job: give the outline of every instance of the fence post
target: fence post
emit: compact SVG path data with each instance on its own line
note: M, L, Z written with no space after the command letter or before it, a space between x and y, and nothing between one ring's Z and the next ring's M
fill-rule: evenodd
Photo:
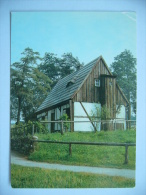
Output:
M69 143L69 155L72 155L72 152L71 143Z
M125 160L124 164L128 164L128 145L126 143L125 148Z
M113 120L112 118L112 130L115 130L114 118Z
M34 125L33 123L32 130L32 137L34 134Z
M34 152L36 145L37 147L37 142L34 141L38 140L38 137L36 136L32 136L32 149Z
M63 121L61 119L61 135L63 135Z

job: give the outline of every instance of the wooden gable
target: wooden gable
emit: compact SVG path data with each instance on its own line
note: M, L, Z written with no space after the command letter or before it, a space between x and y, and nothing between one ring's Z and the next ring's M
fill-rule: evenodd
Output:
M108 68L105 64L102 58L101 56L95 65L92 69L91 71L87 76L83 82L79 90L74 94L73 99L74 102L93 102L98 103L100 100L99 95L100 87L95 87L95 79L100 79L100 75L102 74L111 75L111 73Z
M73 98L72 96L73 102L82 102L97 103L101 103L102 107L104 104L110 111L110 118L115 118L116 116L116 106L121 104L125 106L129 105L129 103L122 91L116 82L116 77L112 75L112 74L109 69L104 60L101 56L85 79L80 87L73 96ZM100 86L95 86L95 79L99 79L100 81Z

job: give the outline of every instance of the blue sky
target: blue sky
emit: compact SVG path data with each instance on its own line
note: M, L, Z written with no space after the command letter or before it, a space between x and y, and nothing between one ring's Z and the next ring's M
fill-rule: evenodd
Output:
M11 12L11 63L15 62L20 60L21 54L26 47L31 47L34 51L38 51L42 58L46 52L57 54L58 58L64 53L71 52L74 57L78 57L81 62L87 63L98 57L100 55L102 55L109 66L114 60L115 55L116 56L126 49L130 50L136 58L136 16L135 12L68 12L53 12Z

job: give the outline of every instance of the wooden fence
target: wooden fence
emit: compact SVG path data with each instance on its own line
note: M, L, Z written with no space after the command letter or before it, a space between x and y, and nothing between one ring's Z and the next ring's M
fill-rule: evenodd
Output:
M67 123L90 123L92 122L90 121L68 121L59 120L55 121L41 121L39 122L44 124L55 123L60 123L61 127L61 129L59 130L62 135L63 135L64 129L64 124ZM107 130L114 130L118 129L116 128L119 121L124 121L119 119L117 120L113 119L115 120L98 120L92 121L93 123L97 123L106 124L108 123L112 125L113 128ZM27 127L31 127L32 125L32 135L34 135L35 131L35 130L38 131L35 128L35 124L30 124L23 126L13 127L11 128L12 132L14 130L23 129L25 134L25 130ZM134 123L133 128L136 129L136 121L134 120L125 120L127 128L125 129L130 129L131 125L131 123ZM95 129L96 131L98 130L96 129ZM102 130L104 130L103 128ZM110 125L109 126L110 128Z
M68 144L69 146L69 155L72 155L72 144L81 145L85 145L102 146L121 146L125 147L125 159L124 163L127 164L128 162L128 147L131 146L136 146L136 144L134 143L107 143L91 142L81 142L73 141L75 142L71 141L67 142L68 141L58 141L42 140L38 140L36 136L34 136L35 131L35 127L33 123L32 128L32 138L34 143L37 142L47 143L58 144ZM42 123L50 123L54 122L61 123L61 134L63 134L63 128L64 130L63 125L64 123L68 122L72 123L73 122L91 122L89 121L42 121ZM31 125L26 125L26 126L11 128L11 130L16 130L20 128L23 128L25 133L25 128L26 128ZM96 122L98 121L93 121ZM107 123L107 120L106 121Z
M127 120L119 119L116 119L112 120L93 120L92 122L94 123L100 123L105 125L107 124L111 124L112 126L112 128L108 130L116 130L118 125L120 122L121 121L123 122L124 121L126 122L126 126L127 128L125 129L130 129L132 127L131 124L134 123L133 128L137 129L136 128L136 120ZM61 134L63 134L64 128L64 124L67 123L92 123L90 122L92 121L69 121L58 120L54 121L40 121L40 122L45 124L46 122L46 124L53 123L60 123L61 125L61 131L60 129ZM96 127L95 130L96 131L97 131ZM107 126L110 127L110 125ZM104 130L103 128L102 130Z
M35 139L32 141L35 142L49 143L56 144L69 144L69 155L72 155L72 144L81 145L86 145L101 146L124 146L125 148L125 159L124 164L127 164L128 162L128 147L131 146L136 146L136 144L134 143L108 143L92 142L85 142L71 141L67 142L69 141L58 141L42 140L36 140L36 136Z

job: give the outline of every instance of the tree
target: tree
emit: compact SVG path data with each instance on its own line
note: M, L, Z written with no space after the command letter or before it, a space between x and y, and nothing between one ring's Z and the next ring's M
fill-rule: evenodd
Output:
M60 62L62 63L60 63L61 73L61 78L62 78L70 74L75 71L79 70L83 65L83 63L81 64L78 59L78 58L73 57L72 53L64 53L62 56L62 58Z
M74 58L71 53L64 53L59 59L55 54L49 53L45 53L45 55L43 59L42 58L42 63L38 66L39 70L49 77L52 81L51 87L53 87L57 82L60 79L75 71L79 70L83 65L83 63L81 64L78 59L79 58Z
M125 50L125 51L118 55L114 58L114 62L111 65L111 69L113 73L117 75L117 82L120 86L126 96L128 100L131 104L133 108L133 110L136 114L136 58L134 58L132 54L129 50Z
M44 59L43 57L42 60L41 64L38 67L39 71L40 71L46 75L51 79L52 83L51 82L51 87L53 87L57 82L59 80L61 76L60 75L60 59L56 57L56 55L52 53L45 53Z
M34 111L35 113L36 109L41 103L47 95L47 94L50 89L50 84L51 82L49 78L38 70L37 68L37 64L40 59L39 54L38 52L34 52L31 48L26 48L22 54L23 56L20 60L20 62L16 62L11 65L11 118L17 120L17 125L20 121L20 116L22 115L26 121L34 116Z

